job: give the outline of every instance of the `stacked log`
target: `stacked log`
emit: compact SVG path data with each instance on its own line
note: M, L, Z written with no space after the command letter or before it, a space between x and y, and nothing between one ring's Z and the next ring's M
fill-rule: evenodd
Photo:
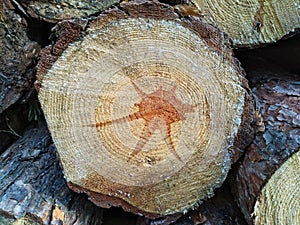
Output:
M255 215L254 223L257 224L300 224L299 209L300 195L299 182L300 178L299 174L300 164L300 156L298 151L283 164L272 176L262 190L260 195L256 202L254 210L254 217Z
M280 59L280 54L290 54L297 49L297 39L290 50L284 45L276 54L276 48L260 49L251 57L252 51L238 52L237 56L246 70L250 88L243 69L233 53L232 47L258 47L295 34L300 27L299 4L293 0L285 1L220 2L204 1L158 1L138 0L121 2L116 0L99 2L87 1L27 1L5 0L0 9L1 62L0 73L1 88L0 101L0 152L5 151L1 154L0 171L0 224L105 224L120 224L125 221L111 220L106 216L115 211L102 209L118 205L130 213L115 212L129 223L138 225L221 224L299 224L299 218L299 107L300 99L298 58L293 56L290 60ZM33 85L34 75L37 75L36 87L42 106L41 110ZM42 26L45 32L42 38L35 29ZM284 69L268 62L284 63ZM266 61L258 58L269 51ZM43 108L48 128L41 114ZM41 46L43 48L37 61ZM35 66L38 60L37 74Z

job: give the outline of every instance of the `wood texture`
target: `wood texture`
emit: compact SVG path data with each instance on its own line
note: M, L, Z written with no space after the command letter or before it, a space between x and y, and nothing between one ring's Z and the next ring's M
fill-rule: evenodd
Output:
M263 224L269 225L292 224L300 224L300 177L299 173L300 169L300 152L297 152L291 157L275 172L267 183L262 190L260 195L256 202L254 209L254 223L258 225Z
M56 154L55 148L52 143L50 135L45 125L40 126L42 127L29 129L24 135L1 155L0 160L0 224L4 225L29 224L27 225L40 224L66 224L70 225L74 224L78 225L95 224L101 224L102 218L102 209L98 208L88 201L86 197L73 192L68 188L63 176Z
M121 3L119 8L108 10L87 26L89 28L79 33L80 38L71 44L64 42L64 51L54 56L47 50L43 51L38 76L40 83L39 96L45 116L60 157L68 183L75 191L87 193L95 203L104 207L119 205L127 210L153 217L181 212L197 205L199 200L212 196L214 188L219 187L224 180L239 146L233 146L240 125L248 128L251 118L251 104L243 72L228 46L228 39L219 30L196 17L188 19L178 17L173 8L157 1L135 1ZM249 139L244 133L238 139ZM62 37L68 36L67 30ZM248 111L243 117L243 110Z
M149 219L142 217L138 217L136 225L191 225L224 225L222 224L231 225L246 225L243 215L236 204L232 195L229 187L228 182L225 181L221 188L217 189L214 196L210 199L204 202L197 209L189 211L188 213L182 216L164 219L149 220Z
M244 0L240 1L236 0L225 1L215 0L194 0L195 3L206 20L217 26L224 31L229 34L233 41L233 45L237 47L247 47L276 42L278 40L289 34L291 34L300 28L300 2L297 0L288 0L284 1L278 0Z

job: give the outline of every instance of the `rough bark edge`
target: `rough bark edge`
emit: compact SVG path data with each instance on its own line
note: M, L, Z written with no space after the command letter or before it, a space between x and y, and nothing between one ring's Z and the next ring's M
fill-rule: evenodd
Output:
M239 76L239 77L245 90L246 90L244 103L245 102L241 120L241 123L238 129L237 135L235 138L234 143L234 147L233 151L234 151L232 164L233 163L234 164L243 154L247 146L249 146L254 139L255 137L255 128L254 121L256 120L255 115L254 99L253 96L252 91L249 86L248 84L248 80L246 78L246 73L241 65L241 63L235 58L235 64L239 74L242 76Z
M81 19L75 20L69 20L63 21L57 24L53 29L56 38L56 42L52 45L48 46L41 50L39 57L39 61L37 65L37 72L36 77L37 79L35 83L35 87L37 91L39 90L43 76L51 67L53 64L63 52L69 45L71 43L82 35L83 35L85 29L87 25L87 20Z
M93 2L85 0L85 5L79 5L75 6L65 1L60 0L60 2L56 1L49 1L41 0L36 4L32 1L21 0L19 4L24 10L27 14L34 18L48 22L54 23L65 20L69 20L81 18L88 17L105 10L121 1L122 0L111 0L108 3L108 0L97 2L95 1ZM39 8L39 2L48 3L47 8L47 12L43 12L46 8ZM103 2L106 3L107 4L103 4Z
M179 213L178 213L162 217L160 214L156 214L143 211L138 209L130 204L124 200L117 197L112 196L108 196L104 194L94 192L81 187L71 182L67 182L68 186L74 191L78 193L84 193L88 195L90 200L96 205L103 208L120 207L126 211L132 213L136 214L140 216L144 216L150 219L155 219L164 220L167 218L171 218L171 221L178 219L183 214Z
M293 113L290 109L296 109L300 102L300 94L297 88L299 77L293 75L286 72L280 72L280 76L276 73L272 75L267 71L261 70L256 70L257 65L255 62L253 73L249 74L250 81L252 81L252 88L253 94L256 104L255 119L254 123L256 135L254 140L247 148L242 158L235 164L232 172L229 177L232 192L246 220L249 224L253 223L251 216L255 202L261 190L267 181L281 164L285 162L289 156L300 148L300 123L298 119L292 117ZM280 109L284 111L283 114L279 114ZM277 71L283 71L279 67ZM300 111L298 108L298 116Z
M227 35L217 28L198 17L191 16L182 18L177 14L172 6L161 3L156 0L151 1L149 0L134 0L136 1L123 2L118 6L107 10L102 13L95 19L91 22L81 19L63 21L57 24L57 25L54 29L57 40L52 46L48 46L41 51L39 58L39 62L37 66L37 76L36 89L38 90L44 74L48 71L58 58L68 46L71 43L84 37L84 34L88 33L88 29L95 29L103 27L112 21L120 19L133 18L165 19L175 21L194 32L196 32L211 49L221 54L226 58L231 59L233 52L230 46L230 41Z

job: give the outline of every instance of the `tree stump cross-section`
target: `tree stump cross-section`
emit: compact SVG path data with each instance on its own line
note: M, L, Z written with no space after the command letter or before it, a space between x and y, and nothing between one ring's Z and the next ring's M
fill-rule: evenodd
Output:
M163 90L161 85L159 89L149 94L143 92L132 80L131 83L137 93L141 99L140 103L135 103L134 106L138 108L138 111L122 117L116 119L95 123L97 124L88 125L86 126L93 127L101 127L112 124L116 123L120 123L129 122L141 119L145 120L144 121L144 126L142 127L138 142L136 144L134 151L130 154L130 158L127 160L130 160L136 155L142 151L145 145L149 142L151 137L154 135L156 130L159 130L165 142L169 149L179 161L183 162L175 149L171 134L171 126L173 123L185 120L185 114L190 112L194 112L196 107L195 105L188 105L181 102L177 99L175 95L175 91L177 87L176 83L170 90ZM148 162L152 162L151 158L147 158ZM100 133L102 132L100 129Z
M46 119L61 160L65 175L70 187L79 192L86 192L95 203L102 206L120 205L128 211L146 214L149 218L181 212L197 205L200 200L212 196L214 188L219 187L225 179L234 155L234 142L239 126L243 124L242 116L246 103L247 87L242 76L241 69L232 56L231 50L227 47L228 39L219 31L198 18L192 23L179 18L174 12L172 7L153 1L147 1L143 4L139 1L120 4L126 13L118 9L109 10L89 25L89 28L81 38L70 44L44 74L37 74L41 82L39 96ZM208 41L203 38L213 34L212 39ZM134 15L139 12L139 19ZM145 5L150 7L150 13ZM47 68L47 64L40 67Z

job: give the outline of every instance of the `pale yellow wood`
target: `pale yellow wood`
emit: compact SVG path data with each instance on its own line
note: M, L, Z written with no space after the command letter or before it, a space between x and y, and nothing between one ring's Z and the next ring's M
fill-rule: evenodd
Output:
M193 0L201 12L204 18L224 31L232 38L234 46L253 46L262 44L275 42L300 27L300 0Z
M197 204L201 199L211 196L214 188L219 187L225 179L231 163L231 152L243 112L245 91L240 78L240 72L232 59L227 53L210 48L197 34L175 21L136 18L114 20L105 25L91 27L84 38L70 45L44 76L39 94L39 98L50 130L61 160L67 180L88 190L122 199L143 212L165 215L183 211Z
M281 225L283 224L296 225L300 224L300 152L297 152L290 158L272 175L270 179L262 190L261 194L256 202L254 210L255 224L260 225Z

